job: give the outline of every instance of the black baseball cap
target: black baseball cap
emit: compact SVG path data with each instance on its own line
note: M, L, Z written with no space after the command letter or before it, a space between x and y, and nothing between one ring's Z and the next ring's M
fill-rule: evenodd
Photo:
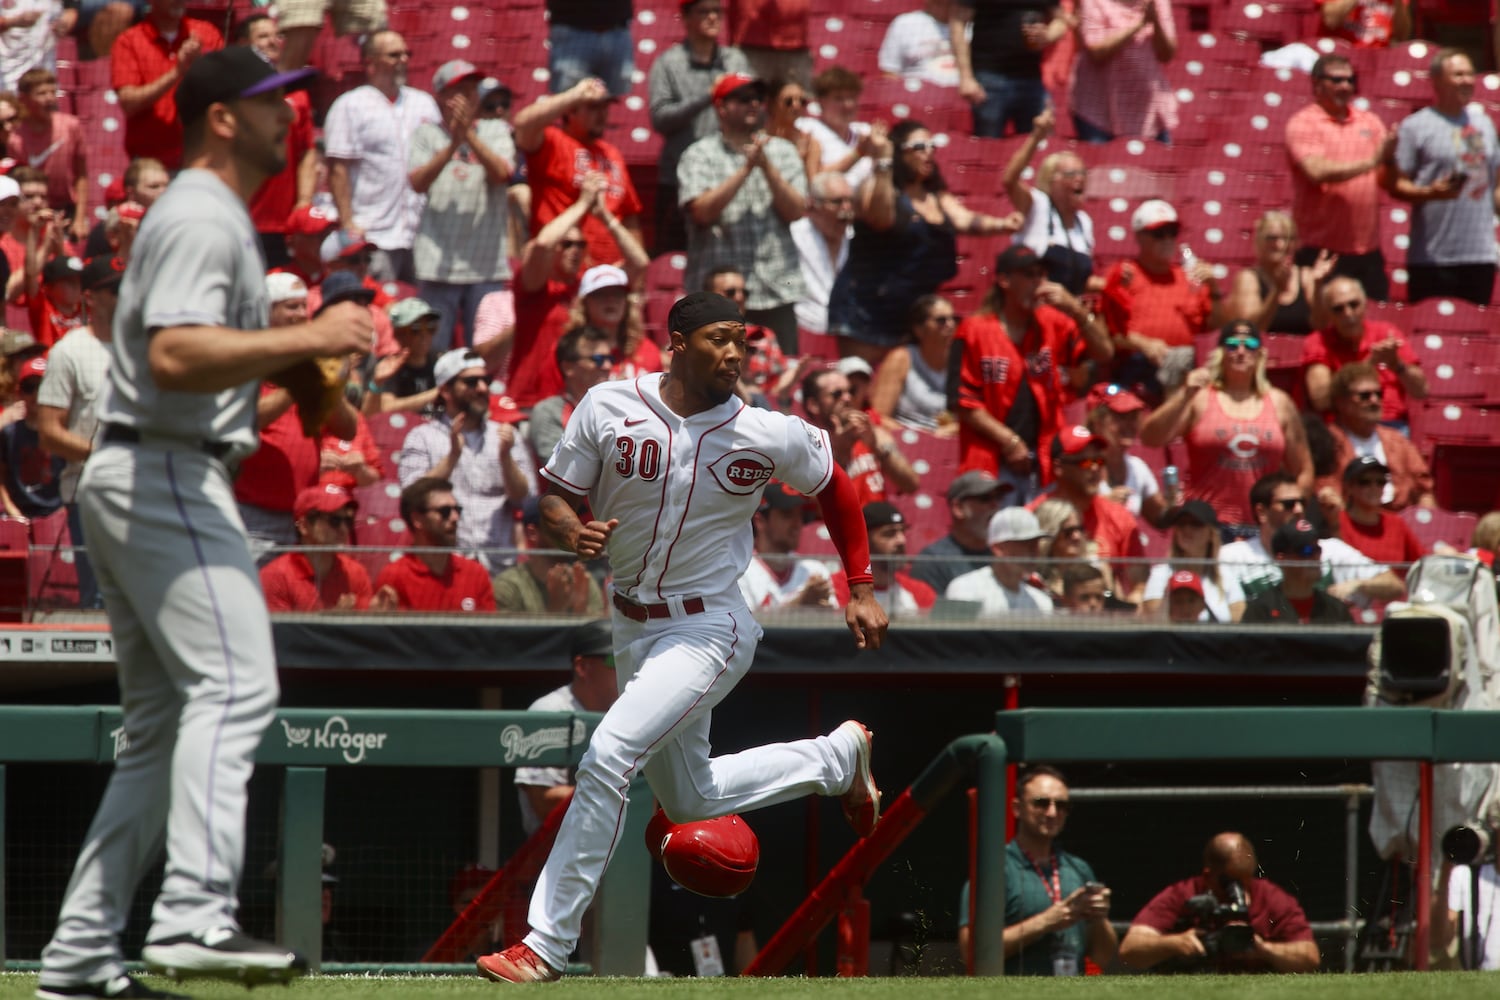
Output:
M375 292L367 287L357 275L347 271L336 271L326 277L320 286L322 299L314 315L320 314L334 304L345 301L354 301L364 305L370 305L374 298Z
M1018 242L1010 245L998 254L995 263L995 273L1008 273L1036 266L1042 266L1043 262L1033 250Z
M1212 506L1208 503L1200 499L1189 499L1179 506L1173 508L1166 513L1165 520L1168 525L1174 524L1180 519L1185 516L1197 521L1201 524L1214 527L1219 527L1220 523Z
M1344 468L1342 478L1345 482L1358 478L1362 474L1368 472L1377 472L1383 475L1389 475L1389 468L1373 455L1367 455L1354 458Z
M585 656L608 657L613 655L612 630L609 622L602 620L592 620L574 628L570 637L570 648L572 656Z
M43 283L52 283L70 279L81 279L83 270L83 262L76 257L61 254L46 261L41 272L41 279Z
M311 67L279 73L254 49L248 46L233 46L200 56L191 65L177 86L175 101L179 121L185 126L201 118L211 104L252 97L278 89L295 90L305 88L318 71Z
M89 259L83 267L81 277L83 290L90 291L112 290L117 289L123 277L125 263L121 258L107 254L103 254Z
M903 525L907 522L900 510L890 503L883 501L873 501L863 506L863 513L868 530L872 530L893 524Z
M1300 519L1296 521L1289 521L1276 530L1271 540L1271 550L1274 555L1287 555L1310 559L1321 558L1320 538L1317 531L1307 519Z

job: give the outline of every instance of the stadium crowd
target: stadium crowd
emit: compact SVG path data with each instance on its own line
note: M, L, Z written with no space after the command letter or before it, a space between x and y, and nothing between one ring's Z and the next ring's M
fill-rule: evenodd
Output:
M76 605L98 607L72 493L91 446L116 289L137 232L181 159L174 84L199 53L241 44L287 69L339 50L349 71L294 95L287 167L254 197L274 325L296 323L338 301L364 302L375 316L371 348L348 359L346 402L317 438L306 438L287 390L266 382L260 404L261 449L237 470L236 493L273 610L351 609L586 614L600 611L607 565L578 566L547 551L536 521L537 476L582 395L594 384L663 370L666 311L683 290L710 289L735 301L748 325L739 391L746 405L790 409L824 432L864 502L881 601L892 615L1131 614L1170 621L1366 621L1403 593L1404 568L1436 545L1492 561L1500 539L1494 496L1445 512L1454 487L1433 470L1427 400L1443 391L1430 368L1466 362L1429 351L1402 320L1426 300L1475 320L1494 297L1500 140L1476 93L1479 68L1494 66L1488 23L1462 24L1438 1L1392 5L1317 0L1319 47L1276 47L1308 94L1284 119L1249 253L1216 261L1201 197L1134 189L1106 204L1095 168L1138 146L1169 174L1189 113L1167 71L1181 57L1190 15L1163 0L918 0L883 27L875 76L814 52L810 5L794 0L690 0L651 7L681 30L643 63L633 0L552 0L501 14L548 41L548 92L522 105L526 83L479 59L425 60L382 1L229 9L221 28L175 0L75 4L29 0L0 19L0 120L9 156L0 185L0 268L9 312L0 345L0 500L6 520L33 544L80 547L52 583L77 581ZM756 612L838 607L848 587L819 557L831 552L810 501L772 484L755 519L756 557L740 585ZM1360 95L1360 72L1380 49L1429 37L1428 91L1384 119ZM90 129L64 107L58 71L91 54L106 62L121 134ZM863 115L865 89L905 82L968 116ZM660 148L654 169L634 169L611 137L635 101ZM1405 261L1387 259L1382 214L1398 200L1412 219ZM117 182L96 192L89 157L118 142L131 159Z

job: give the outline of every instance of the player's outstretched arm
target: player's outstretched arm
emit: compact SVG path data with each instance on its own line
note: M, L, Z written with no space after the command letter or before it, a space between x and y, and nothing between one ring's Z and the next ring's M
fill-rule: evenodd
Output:
M542 530L558 548L572 552L584 559L592 559L602 554L614 529L618 524L618 518L603 523L594 519L584 523L577 512L583 507L584 497L564 490L554 484L549 484L549 491L539 499Z
M882 644L888 625L887 616L874 597L867 531L856 491L846 472L835 463L830 481L817 496L818 505L829 534L842 561L851 595L845 610L846 621L859 649L877 649Z

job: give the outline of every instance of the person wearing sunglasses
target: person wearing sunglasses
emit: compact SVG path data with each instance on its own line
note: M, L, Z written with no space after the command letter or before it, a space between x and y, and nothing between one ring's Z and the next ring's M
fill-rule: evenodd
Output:
M413 428L404 439L398 470L398 479L405 488L424 478L448 480L465 514L456 523L458 546L475 554L484 565L497 569L514 561L513 517L527 497L535 493L535 464L526 442L515 429L523 414L513 406L491 408L490 380L482 358L473 350L458 348L439 356L434 366L440 413Z
M1056 844L1068 821L1072 801L1068 784L1060 771L1048 765L1033 765L1019 773L1013 807L1016 822L1014 838L1005 846L1006 898L1004 937L1005 975L1070 976L1083 975L1085 957L1101 967L1112 965L1118 949L1117 937L1108 919L1111 897L1110 889L1099 881L1089 863ZM959 951L966 962L972 961L973 941L969 922L971 886L966 881L960 894L958 939Z
M1299 265L1294 258L1299 236L1291 215L1281 210L1268 210L1257 220L1254 233L1255 263L1236 274L1229 293L1228 314L1231 318L1246 319L1268 333L1305 336L1327 324L1329 318L1322 303L1321 291L1337 260L1337 256L1324 249L1309 266Z
M1429 391L1425 372L1402 331L1391 322L1368 318L1366 293L1358 281L1346 276L1335 276L1325 284L1321 295L1332 322L1304 340L1301 365L1309 409L1324 414L1331 408L1331 377L1345 364L1364 360L1377 367L1382 390L1381 422L1405 433L1409 416L1409 401L1425 399Z
M823 169L823 151L818 139L809 131L799 128L798 121L806 115L809 98L801 84L795 80L772 79L767 84L768 102L766 124L767 134L787 140L795 146L802 159L807 176L812 177Z
M751 74L749 61L738 47L719 43L725 27L724 0L678 0L684 36L680 42L660 50L648 70L648 107L652 127L662 138L657 172L654 253L659 254L686 249L686 225L678 202L677 165L683 151L695 141L718 131L718 121L710 95L716 80L726 74Z
M1051 490L1029 504L1034 510L1046 499L1057 499L1070 504L1077 514L1086 537L1092 541L1098 559L1109 566L1113 591L1123 600L1138 603L1146 574L1143 562L1145 555L1137 519L1126 508L1099 492L1105 470L1107 441L1081 424L1065 428L1052 441L1050 447L1054 480Z
M439 312L419 297L408 297L395 302L388 311L398 351L380 359L375 368L364 407L365 414L389 412L425 412L434 408L439 400L433 367L439 355L432 346L440 318Z
M347 487L332 483L321 483L298 492L293 509L298 548L281 554L261 568L260 576L268 610L275 612L300 612L330 610L363 610L369 606L373 591L367 571L354 557L332 549L350 546L359 506Z
M1406 435L1380 423L1383 394L1377 369L1365 361L1343 365L1333 377L1330 386L1335 419L1329 426L1335 445L1335 468L1342 469L1357 455L1373 455L1390 469L1390 477L1382 497L1382 507L1396 513L1411 505L1436 506L1433 478L1427 460Z
M1042 258L1049 278L1077 296L1102 290L1103 278L1093 274L1095 241L1092 217L1083 209L1087 183L1087 168L1078 154L1065 150L1049 153L1037 167L1034 186L1024 180L1025 170L1055 126L1055 112L1049 107L1034 119L1032 130L1007 164L1000 179L1011 202L1025 219L1017 238Z
M433 612L495 612L496 606L490 575L482 563L458 553L461 518L465 508L456 500L453 481L436 477L421 477L403 488L400 498L400 515L411 534L412 550L385 565L373 583L372 609Z
M1287 120L1285 143L1292 166L1293 216L1302 241L1294 259L1299 266L1311 266L1324 251L1338 256L1333 273L1357 278L1371 297L1383 301L1389 298L1389 283L1380 240L1380 188L1387 182L1397 137L1374 112L1357 107L1358 81L1349 57L1335 54L1320 57L1310 71L1314 101Z
M877 170L857 189L855 225L847 262L835 281L829 301L829 331L838 336L841 355L857 354L874 366L907 338L907 313L918 298L934 292L957 273L957 238L959 234L992 236L1017 231L1022 221L1018 212L1002 218L971 210L949 189L935 158L937 149L933 134L920 122L905 119L885 134L879 122L871 137L877 152Z
M1105 274L1100 309L1116 346L1111 381L1131 388L1149 404L1157 405L1171 380L1167 373L1178 354L1185 354L1190 367L1194 336L1220 324L1225 311L1222 292L1210 264L1199 258L1186 267L1180 241L1182 226L1174 206L1161 199L1144 200L1132 215L1131 224L1138 250L1135 257L1117 262Z
M1389 468L1374 456L1366 455L1351 460L1343 469L1343 509L1339 517L1339 537L1376 563L1389 565L1404 582L1408 566L1426 554L1426 549L1407 523L1401 516L1384 509L1382 502L1389 480Z
M1201 605L1192 620L1223 622L1238 621L1244 610L1245 598L1238 585L1238 576L1220 572L1219 561L1222 544L1219 521L1212 507L1202 500L1190 499L1169 511L1164 519L1170 530L1170 540L1167 561L1153 565L1142 596L1141 615L1150 618L1171 618L1172 585L1177 573L1186 572L1193 574Z
M616 362L612 341L608 335L593 326L585 325L566 333L558 342L555 352L556 362L563 381L563 391L540 401L532 408L527 427L526 439L535 460L545 462L562 436L567 423L576 407L590 388L610 379Z
M1320 586L1323 574L1320 541L1317 531L1308 520L1300 519L1283 524L1271 538L1271 551L1281 575L1280 581L1268 587L1247 604L1240 620L1247 623L1304 623L1349 624L1353 619L1351 607Z
M1115 138L1155 140L1170 143L1170 131L1178 125L1178 100L1163 68L1176 56L1178 44L1171 0L1080 0L1077 7L1079 50L1076 57L1071 94L1073 119L1080 139L1092 143L1106 143Z
M1038 574L1052 596L1055 603L1059 603L1063 592L1063 571L1080 561L1093 560L1097 549L1088 537L1076 509L1066 500L1051 498L1040 502L1035 511L1038 522L1046 535L1039 543L1039 555L1042 561ZM1106 580L1105 589L1110 587L1106 571L1100 575Z
M1184 495L1208 502L1221 522L1226 542L1255 535L1260 530L1244 500L1259 477L1283 468L1295 477L1305 496L1313 494L1314 470L1301 415L1289 394L1271 385L1266 372L1266 353L1260 331L1245 320L1234 320L1220 329L1217 348L1210 354L1207 365L1193 370L1141 427L1141 443L1160 448L1181 437L1187 452Z

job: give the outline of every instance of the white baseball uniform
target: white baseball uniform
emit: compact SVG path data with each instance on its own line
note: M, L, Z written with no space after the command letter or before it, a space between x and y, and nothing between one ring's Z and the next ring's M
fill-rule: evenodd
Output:
M165 835L167 860L163 884L153 909L148 943L209 928L236 928L237 890L244 855L246 788L262 733L272 720L279 695L269 617L233 493L227 461L256 448L256 382L213 393L173 392L157 386L147 360L151 330L200 324L252 330L266 327L269 309L258 239L242 200L217 177L203 170L184 170L155 204L140 228L120 290L107 384L98 409L104 439L85 466L78 495L83 521L115 643L127 743L80 852L53 938L42 953L41 984L57 986L110 979L125 972L117 934L125 925L135 888L155 860Z
M607 545L617 593L637 606L650 605L651 617L639 622L616 607L612 628L620 696L598 727L577 772L574 799L533 895L526 944L551 966L563 969L579 935L581 919L617 844L633 776L643 770L666 814L677 823L705 819L794 799L810 793L841 795L855 778L858 747L845 732L710 758L709 714L748 670L762 631L748 610L736 583L752 554L751 519L772 476L810 496L826 487L835 473L827 435L798 418L747 406L736 398L687 418L674 413L660 397L661 373L594 386L581 401L541 476L566 490L588 496L596 520L620 519Z

